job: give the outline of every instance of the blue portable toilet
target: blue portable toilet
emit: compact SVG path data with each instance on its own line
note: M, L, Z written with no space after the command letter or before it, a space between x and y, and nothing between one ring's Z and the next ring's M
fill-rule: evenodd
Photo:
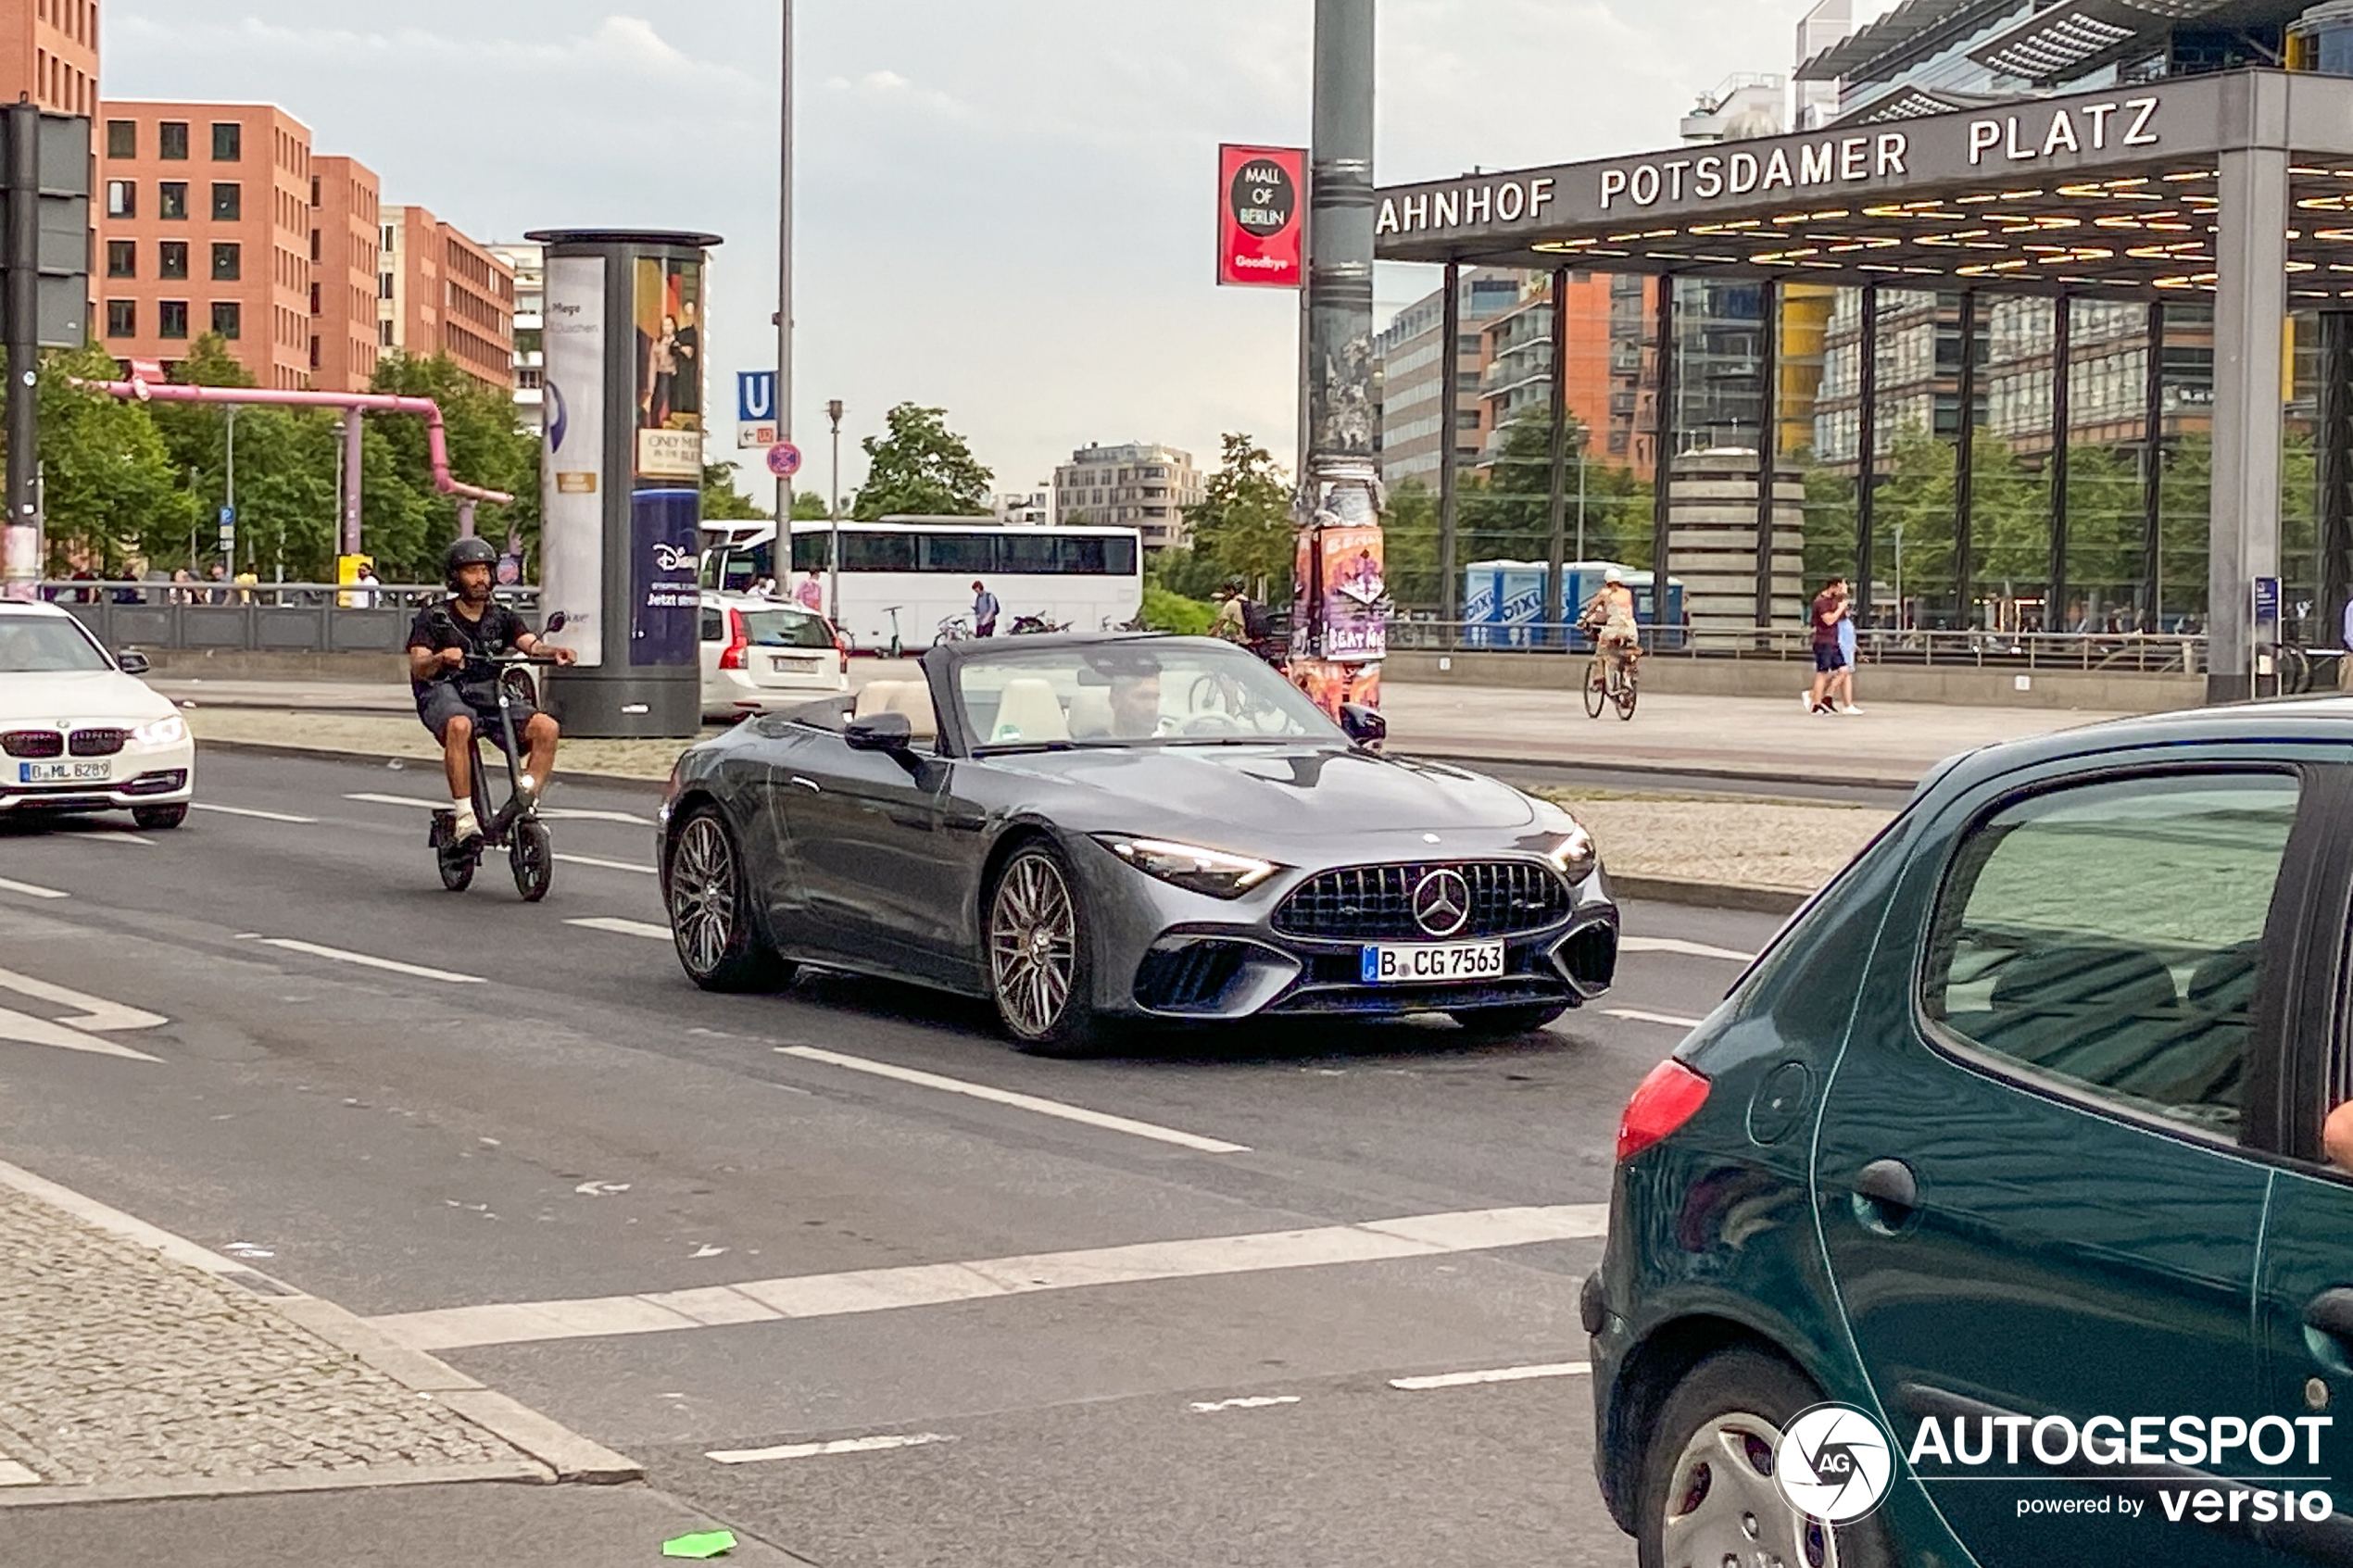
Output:
M1463 616L1465 623L1464 646L1474 647L1501 646L1500 634L1494 630L1501 622L1503 600L1502 561L1472 562L1464 569Z

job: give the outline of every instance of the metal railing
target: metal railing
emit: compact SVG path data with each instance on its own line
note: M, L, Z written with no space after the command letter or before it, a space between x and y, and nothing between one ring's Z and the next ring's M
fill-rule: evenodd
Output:
M404 646L417 609L447 594L440 584L377 583L359 586L330 583L68 580L42 582L39 596L72 614L107 648L174 651L397 654ZM535 585L499 587L497 598L527 615L535 612L539 595Z
M2207 668L2207 640L2203 634L2111 633L2006 633L1973 630L1866 629L1857 633L1857 661L1869 665L2150 674L2201 674ZM1579 632L1558 627L1397 620L1389 627L1389 646L1393 652L1485 653L1589 657L1592 643ZM1641 633L1645 652L1657 657L1811 664L1812 637L1805 627L1705 628L1644 626Z

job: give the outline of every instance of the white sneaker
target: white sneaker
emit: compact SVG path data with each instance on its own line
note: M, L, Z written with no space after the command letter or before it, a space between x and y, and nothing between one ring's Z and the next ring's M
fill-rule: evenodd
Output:
M1864 711L1857 706L1850 704L1838 710L1843 715L1859 715Z
M1818 706L1809 691L1801 694L1800 699L1802 708L1810 714L1818 710Z
M453 810L451 834L454 843L461 845L479 840L484 836L479 822L471 805Z

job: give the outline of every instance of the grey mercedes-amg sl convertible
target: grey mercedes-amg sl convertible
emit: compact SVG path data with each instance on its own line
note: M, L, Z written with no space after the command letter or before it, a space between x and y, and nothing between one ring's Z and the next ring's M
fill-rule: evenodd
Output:
M793 711L752 719L685 752L673 774L659 827L659 865L676 947L688 976L708 990L764 990L786 982L798 965L894 978L992 1000L1013 1041L1031 1052L1069 1055L1093 1047L1122 1019L1203 1022L1260 1017L1445 1013L1481 1034L1524 1034L1605 991L1616 969L1618 917L1590 835L1563 809L1460 768L1379 755L1384 721L1358 709L1337 726L1276 671L1243 649L1212 639L1101 633L947 644L923 656L920 681L881 681Z

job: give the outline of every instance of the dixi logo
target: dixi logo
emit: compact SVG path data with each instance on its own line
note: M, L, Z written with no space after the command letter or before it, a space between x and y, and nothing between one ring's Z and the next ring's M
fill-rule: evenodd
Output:
M1853 1406L1828 1402L1802 1411L1788 1425L1775 1453L1774 1478L1784 1498L1800 1512L1826 1524L1838 1524L1866 1517L1879 1506L1892 1487L1894 1472L1892 1440L1875 1418Z

